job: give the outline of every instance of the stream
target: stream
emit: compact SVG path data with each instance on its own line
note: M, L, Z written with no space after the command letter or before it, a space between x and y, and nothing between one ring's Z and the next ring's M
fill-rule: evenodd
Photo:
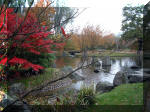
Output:
M113 83L113 79L114 79L116 73L120 71L124 71L129 73L131 74L142 75L143 73L143 69L132 69L129 67L136 66L140 66L142 62L138 57L111 57L111 66L102 66L100 67L106 71L101 71L98 73L94 73L93 70L89 69L90 68L85 69L81 69L76 72L85 78L85 80L81 81L74 82L69 86L72 88L79 90L83 87L88 87L92 85L93 85L95 89L97 83L100 82L106 82ZM81 58L77 57L59 57L58 59L57 57L56 64L57 68L63 68L65 66L72 66L74 69L77 68L81 60ZM99 59L101 60L100 56Z

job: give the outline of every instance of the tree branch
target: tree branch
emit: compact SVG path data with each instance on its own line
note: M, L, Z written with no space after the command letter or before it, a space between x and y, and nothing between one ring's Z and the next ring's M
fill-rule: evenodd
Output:
M89 64L85 66L84 67L82 63L82 66L81 66L77 68L71 72L67 74L67 75L57 79L49 82L41 86L31 90L27 92L18 99L17 99L6 107L3 111L3 112L7 112L8 109L16 103L16 102L21 101L30 94L36 91L38 91L42 89L50 84L52 84L56 82L64 79L70 76L71 75L73 75L71 74L83 68L86 68L90 66L92 64Z

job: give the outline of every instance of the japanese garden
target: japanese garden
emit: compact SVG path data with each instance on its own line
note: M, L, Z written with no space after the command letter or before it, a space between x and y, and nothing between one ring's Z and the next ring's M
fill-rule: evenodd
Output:
M150 55L149 51L150 15L150 3L137 5L126 4L121 10L122 12L121 32L117 35L108 31L103 28L99 24L95 25L91 23L81 26L79 23L80 28L73 25L77 18L84 14L88 8L68 7L63 6L61 0L1 0L0 3L0 111L5 112L149 112L150 98L149 86L150 76ZM66 4L70 0L64 0Z

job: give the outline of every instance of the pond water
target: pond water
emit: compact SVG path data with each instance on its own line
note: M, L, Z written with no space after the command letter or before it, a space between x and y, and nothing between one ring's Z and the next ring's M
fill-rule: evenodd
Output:
M113 83L113 79L114 79L116 73L120 71L125 71L131 74L142 75L143 73L142 67L141 69L134 69L134 70L129 67L136 66L141 66L142 62L142 60L137 57L112 57L111 60L111 66L104 66L106 67L101 66L101 68L105 70L105 72L103 71L98 72L100 73L94 73L92 69L86 68L88 69L81 69L78 71L77 71L81 76L85 77L85 80L81 81L79 81L72 83L71 87L76 89L78 90L82 88L84 86L89 86L93 85L95 89L95 87L98 82L106 82ZM56 64L58 68L61 68L65 66L72 66L74 69L78 67L79 63L81 62L81 58L73 57L60 57L56 59ZM100 61L102 57L99 57L99 59Z

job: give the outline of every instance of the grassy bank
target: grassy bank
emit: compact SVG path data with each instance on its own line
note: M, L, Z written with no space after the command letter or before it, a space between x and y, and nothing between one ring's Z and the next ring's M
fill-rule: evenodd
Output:
M119 56L122 57L120 56L124 57L137 56L136 53L123 53L115 52L107 56L116 57L118 56L119 58Z
M117 57L127 57L136 56L138 55L134 52L117 52L107 51L105 52L99 53L89 54L89 56L104 56Z
M124 84L115 88L111 91L107 93L99 94L96 95L96 99L97 105L93 105L88 107L87 109L82 111L83 112L142 112L143 107L143 83L137 83L135 84Z
M103 57L104 56L117 57L128 57L137 56L137 53L135 52L115 52L109 51L106 51L102 52L98 53L100 52L93 52L95 53L90 52L89 51L88 56L98 56ZM80 56L83 54L80 53L75 56Z
M107 50L99 51L101 52L94 50L96 51L88 51L88 56L104 56L117 57L126 57L137 56L137 55L136 51L125 50L117 51ZM82 56L82 53L76 53L76 56L80 56L78 57ZM57 53L57 56L62 56L62 54L58 53L60 54ZM70 55L66 50L66 54L69 56Z
M55 71L55 69L51 68L46 68L44 73L42 74L32 76L28 77L27 77L16 79L13 80L8 82L8 86L12 84L13 83L19 83L19 82L24 84L26 88L27 89L31 89L35 87L40 86L40 85L49 81L52 80L54 75L53 75Z
M101 105L143 105L143 83L137 83L135 84L125 84L117 87L110 92L102 94L99 94L96 96L98 104Z

